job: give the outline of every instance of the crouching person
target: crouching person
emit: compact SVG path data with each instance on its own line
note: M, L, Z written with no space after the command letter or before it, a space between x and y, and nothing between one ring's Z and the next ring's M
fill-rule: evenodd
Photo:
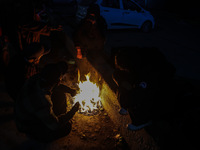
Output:
M65 136L69 134L71 130L71 126L70 121L79 108L79 103L75 104L70 111L57 115L55 114L53 109L54 105L51 99L51 94L54 87L58 86L61 78L64 73L62 69L58 66L59 62L58 64L49 64L44 67L40 73L33 76L27 80L22 89L16 102L15 108L16 120L16 124L19 131L24 133L28 136L42 142L50 142L57 139Z
M118 87L118 99L121 106L122 107L119 112L122 116L123 115L129 114L132 121L133 122L127 125L129 130L139 130L147 126L151 125L153 121L156 121L165 116L169 113L169 106L173 103L168 100L172 99L170 91L176 69L165 57L159 49L153 47L151 48L146 47L142 48L138 47L124 47L119 49L115 56L115 70L113 74L113 79Z

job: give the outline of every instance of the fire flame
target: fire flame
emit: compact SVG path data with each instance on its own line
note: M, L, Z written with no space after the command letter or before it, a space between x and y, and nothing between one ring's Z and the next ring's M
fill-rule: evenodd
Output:
M79 102L81 107L80 106L79 112L82 113L92 113L92 112L97 110L102 107L101 102L100 94L100 90L96 83L92 83L90 80L90 73L89 73L84 77L86 77L86 81L80 81L80 72L78 72L78 78L79 84L78 82L79 89L80 89L78 94L74 97L74 103Z

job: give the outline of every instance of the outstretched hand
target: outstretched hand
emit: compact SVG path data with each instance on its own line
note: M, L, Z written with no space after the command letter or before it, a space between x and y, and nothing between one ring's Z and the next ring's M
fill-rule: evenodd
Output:
M80 102L76 102L75 104L69 112L64 115L61 115L59 118L61 123L65 122L63 123L65 123L69 121L79 109L80 104L78 103Z
M72 90L71 88L70 93L73 98L77 93L77 91L73 89Z
M76 102L74 106L72 108L73 111L76 112L79 110L80 104L79 102Z

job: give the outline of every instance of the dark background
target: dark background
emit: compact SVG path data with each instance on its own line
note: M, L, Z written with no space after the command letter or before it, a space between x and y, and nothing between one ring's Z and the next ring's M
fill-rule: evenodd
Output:
M118 30L108 31L106 34L105 52L108 57L110 56L110 51L112 47L123 46L138 46L142 47L145 46L150 47L152 46L157 47L164 53L166 57L176 68L176 77L183 80L192 85L199 87L200 79L200 50L199 46L200 36L200 30L199 28L200 22L198 10L199 4L194 0L189 1L175 0L148 0L148 3L145 8L150 11L155 18L156 24L155 30L150 33L144 33L134 30ZM155 132L151 135L161 139L161 143L165 146L169 146L165 149L178 149L180 146L182 150L186 144L188 149L199 149L198 139L199 129L197 128L194 120L198 120L198 113L193 113L188 119L187 126L182 130L180 135L179 126L170 126L167 122L162 122L156 127ZM5 150L18 148L21 145L27 140L25 136L17 131L14 121L13 110L13 101L7 94L4 85L3 68L1 65L0 100L0 149ZM34 0L0 0L0 24L5 28L4 32L12 35L18 24L22 24L30 20L32 15L32 2L37 2ZM59 4L54 1L50 1L46 0L46 3L52 8L55 20L53 23L55 25L59 24L63 25L64 30L70 38L76 26L74 20L75 8L72 4L66 3ZM58 142L60 143L53 143L50 149L68 149L64 139ZM144 0L137 1L144 5ZM68 144L73 143L72 141L68 140ZM23 5L18 5L19 1ZM174 143L177 147L172 147ZM86 143L91 141L82 141ZM16 40L10 39L14 42ZM193 102L190 99L189 102ZM103 143L97 143L101 145ZM141 140L139 143L142 144Z

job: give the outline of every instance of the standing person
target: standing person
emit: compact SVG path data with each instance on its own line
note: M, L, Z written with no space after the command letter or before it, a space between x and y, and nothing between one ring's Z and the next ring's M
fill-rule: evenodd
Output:
M36 74L39 72L39 64L41 57L49 52L49 51L46 52L42 44L38 43L31 43L31 44L27 46L27 47L23 52L16 55L11 61L8 65L6 69L5 78L5 82L6 88L8 93L14 101L15 101L21 88L27 79Z
M73 39L75 46L76 47L80 48L83 55L91 55L91 54L95 55L99 55L103 51L106 38L105 39L105 34L106 28L105 21L101 15L100 14L100 9L98 5L96 4L91 4L87 10L87 14L85 18L82 19L78 26L73 35Z
M79 103L76 103L69 112L66 111L59 115L54 112L56 105L52 101L51 96L53 88L59 85L61 79L63 75L63 68L60 68L60 63L55 64L48 64L42 69L40 73L35 75L28 79L24 85L16 102L15 108L16 118L16 123L18 130L37 140L44 142L49 142L69 134L71 130L71 125L69 121L79 109Z

